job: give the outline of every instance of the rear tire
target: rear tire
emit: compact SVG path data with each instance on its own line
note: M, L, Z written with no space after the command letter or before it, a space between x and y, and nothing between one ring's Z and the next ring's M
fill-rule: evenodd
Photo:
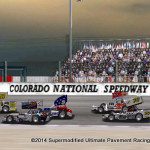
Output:
M19 118L19 123L23 123L23 119Z
M8 117L7 115L6 122L9 123L13 123L14 121L14 117L10 115Z
M108 117L109 122L110 121L114 121L115 120L115 116L112 114L111 113Z
M143 115L140 113L138 113L135 117L136 121L139 122L143 120Z
M128 111L128 107L127 106L123 106L122 109L123 114L124 113Z

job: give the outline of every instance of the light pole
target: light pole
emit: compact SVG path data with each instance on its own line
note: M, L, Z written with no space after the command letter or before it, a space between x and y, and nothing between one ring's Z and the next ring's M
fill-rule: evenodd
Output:
M73 11L72 0L70 0L69 5L69 12L70 16L69 19L69 51L70 65L70 81L72 81L72 51L73 45L72 47L73 42L73 38L72 33L73 29L72 31L73 27ZM75 0L78 2L82 2L82 0Z
M7 61L4 61L4 82L7 82L7 78L8 66Z
M72 16L72 12L73 14L72 7L72 0L70 0L69 7L70 8L69 11L70 16L69 17L69 51L70 65L70 81L72 81L72 40L73 42L72 35L72 30L73 24L72 19L73 21Z

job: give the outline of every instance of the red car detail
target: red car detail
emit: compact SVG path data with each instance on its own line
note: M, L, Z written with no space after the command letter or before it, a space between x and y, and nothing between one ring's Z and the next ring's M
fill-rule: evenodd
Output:
M68 106L64 105L59 105L61 106L57 106L57 110L66 110L64 111L72 113L72 110L66 107Z
M125 103L118 103L114 106L118 109L122 109L124 105L125 106L127 105Z
M115 92L113 93L112 94L112 99L119 97L126 96L128 94L125 92Z

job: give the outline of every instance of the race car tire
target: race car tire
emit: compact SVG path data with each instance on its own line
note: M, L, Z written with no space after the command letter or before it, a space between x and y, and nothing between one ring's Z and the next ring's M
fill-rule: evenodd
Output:
M122 109L123 114L124 113L128 111L128 107L127 106L123 106Z
M23 119L21 118L19 118L19 123L23 123Z
M66 117L66 111L62 110L61 112L60 110L59 117L61 119L67 118Z
M140 113L138 113L135 117L136 121L139 122L143 120L143 115Z
M36 124L40 122L39 117L40 116L36 116L36 115L32 117L32 122Z
M102 107L103 107L107 104L103 103L99 106Z
M104 111L104 110L103 106L99 106L101 107L98 107L98 111L99 113L103 113Z
M74 114L70 112L65 113L68 115L66 116L68 119L72 119L74 116Z
M41 118L40 122L41 121L43 123L47 122L46 121L46 118Z
M3 106L2 108L2 112L7 113L9 112L9 107L7 106Z
M14 117L10 115L6 117L6 122L9 123L13 123L14 121Z
M108 117L109 122L110 121L114 121L115 120L115 116L112 114L111 113Z

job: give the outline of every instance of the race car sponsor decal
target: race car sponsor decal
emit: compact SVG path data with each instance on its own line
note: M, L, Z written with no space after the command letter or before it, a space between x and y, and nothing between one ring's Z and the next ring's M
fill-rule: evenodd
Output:
M138 103L140 101L139 97L135 97L133 100L133 103Z
M0 100L2 100L6 99L6 98L8 94L7 92L0 92Z
M126 92L116 92L112 93L112 99L114 99L118 97L127 96L129 94Z
M147 111L143 113L145 114L143 115L150 115L150 112L148 111Z

